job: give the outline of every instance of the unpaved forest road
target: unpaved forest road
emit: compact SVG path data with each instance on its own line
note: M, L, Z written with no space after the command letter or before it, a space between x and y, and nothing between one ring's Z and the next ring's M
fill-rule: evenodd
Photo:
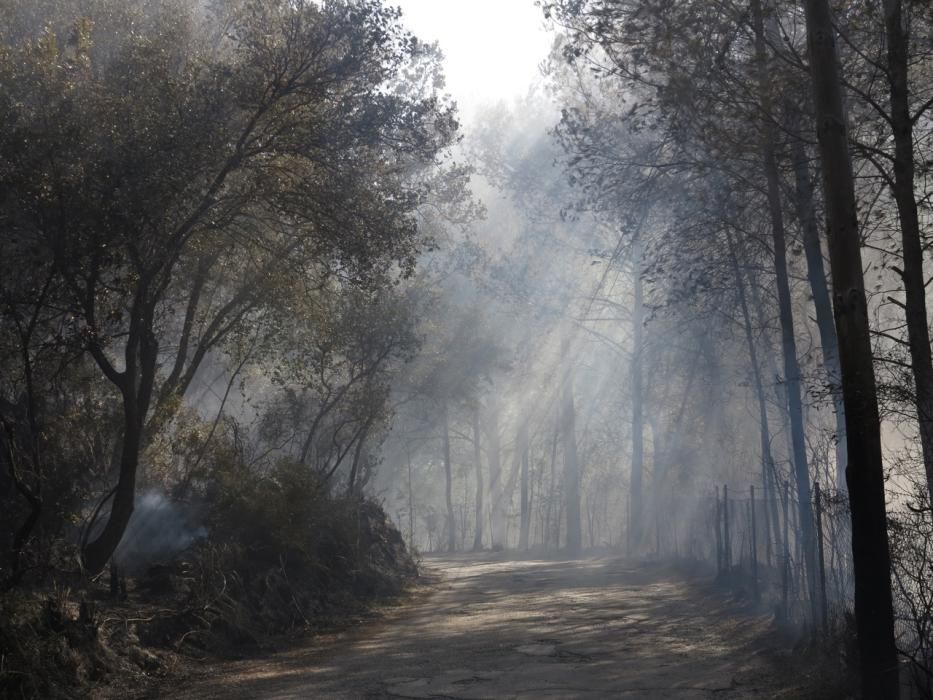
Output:
M722 613L727 606L677 574L658 566L629 564L613 558L582 559L577 561L507 561L496 554L427 559L426 564L442 577L435 592L423 595L383 619L352 632L264 659L219 664L205 669L196 683L161 697L214 698L669 698L681 699L792 698L811 697L794 678L782 677L772 662L773 655L762 642L767 625L765 618Z

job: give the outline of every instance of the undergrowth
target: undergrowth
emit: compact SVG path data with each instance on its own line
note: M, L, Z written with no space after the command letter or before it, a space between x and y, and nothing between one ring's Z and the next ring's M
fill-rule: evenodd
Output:
M250 654L285 634L301 634L332 626L376 601L397 596L418 573L400 535L378 504L358 497L336 496L306 467L285 460L264 471L254 471L239 465L214 468L197 489L211 505L203 518L207 535L170 560L150 563L127 577L89 579L63 568L38 583L20 586L0 596L0 698L80 698L106 685L136 683L165 674L177 655L199 658Z

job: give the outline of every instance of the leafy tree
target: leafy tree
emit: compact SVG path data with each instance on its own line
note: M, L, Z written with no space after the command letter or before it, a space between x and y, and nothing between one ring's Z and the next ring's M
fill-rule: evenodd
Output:
M435 94L436 53L403 32L398 13L375 2L269 2L219 3L206 12L179 1L121 4L122 27L98 42L94 27L115 20L112 3L91 3L79 14L66 5L38 38L6 47L0 69L4 90L0 119L6 126L0 145L5 237L51 267L63 291L68 343L89 354L120 397L122 414L118 479L106 524L84 549L84 561L89 571L100 571L116 548L132 512L140 457L148 440L170 418L205 359L241 322L282 301L277 292L294 290L287 278L304 278L312 286L332 278L368 288L398 271L409 272L423 243L413 215L433 186L429 173L457 130L452 111Z

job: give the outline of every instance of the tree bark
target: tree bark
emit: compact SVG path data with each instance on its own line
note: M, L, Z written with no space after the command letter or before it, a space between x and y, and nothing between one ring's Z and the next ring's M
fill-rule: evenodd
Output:
M850 497L855 598L855 613L860 662L862 697L897 699L899 695L898 661L894 638L893 609L890 582L890 556L887 532L880 423L861 256L856 201L840 75L831 10L827 0L805 0L805 7L811 76L821 157L836 325L839 346L846 419L846 435L849 459L846 472Z

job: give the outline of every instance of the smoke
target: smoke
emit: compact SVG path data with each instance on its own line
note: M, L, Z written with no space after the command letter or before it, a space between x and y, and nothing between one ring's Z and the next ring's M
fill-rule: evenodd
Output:
M149 491L138 495L133 515L115 557L118 563L129 571L138 570L157 562L169 561L188 549L197 541L207 536L207 529L198 522L197 509L170 500L158 491Z

